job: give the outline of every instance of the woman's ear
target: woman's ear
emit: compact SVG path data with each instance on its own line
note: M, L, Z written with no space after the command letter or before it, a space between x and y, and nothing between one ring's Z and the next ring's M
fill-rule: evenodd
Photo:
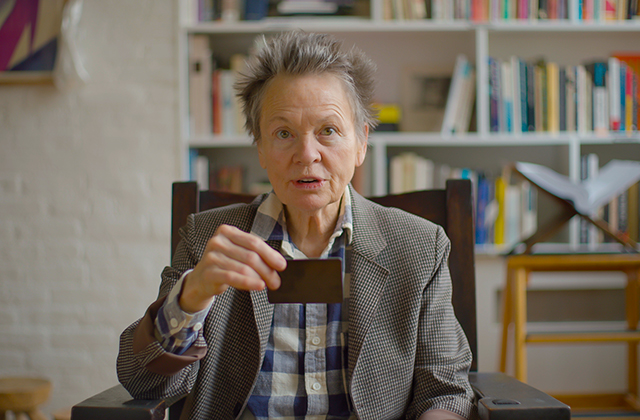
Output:
M369 127L366 123L362 132L362 138L359 138L356 140L358 144L357 145L358 148L356 156L356 168L362 165L365 159L367 150L368 142Z
M256 143L258 154L260 166L264 169L266 169L266 161L263 148L264 148L264 143L260 140L259 139Z

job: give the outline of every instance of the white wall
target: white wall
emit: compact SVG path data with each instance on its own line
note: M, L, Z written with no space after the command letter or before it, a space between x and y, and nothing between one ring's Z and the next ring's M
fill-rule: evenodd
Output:
M53 380L53 396L45 409L49 412L74 403L117 383L115 368L119 333L144 312L147 304L155 299L161 269L169 260L170 183L179 177L177 114L177 56L175 6L174 0L84 0L78 43L91 80L79 90L62 94L52 86L0 85L0 375L42 375Z

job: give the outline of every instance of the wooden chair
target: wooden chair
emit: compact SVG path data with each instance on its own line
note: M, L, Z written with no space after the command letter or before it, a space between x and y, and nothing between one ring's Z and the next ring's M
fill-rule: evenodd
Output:
M392 196L375 197L371 200L386 206L394 206L428 219L443 226L451 241L451 251L449 264L453 286L453 303L456 314L468 339L473 355L470 380L478 398L478 410L482 419L512 419L543 420L570 419L570 408L540 391L501 373L477 373L477 352L473 214L470 180L448 180L445 190L431 190ZM178 419L182 403L173 401L145 401L133 400L119 384L77 405L72 408L72 420L128 419L163 419L165 407L171 405L170 419ZM251 201L253 196L206 191L199 192L195 182L173 184L172 233L172 255L179 240L178 229L184 224L188 214L228 204Z

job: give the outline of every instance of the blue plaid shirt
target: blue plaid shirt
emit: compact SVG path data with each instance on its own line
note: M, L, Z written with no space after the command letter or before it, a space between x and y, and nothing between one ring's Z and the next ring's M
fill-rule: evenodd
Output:
M352 411L346 383L348 315L350 273L349 258L344 258L350 249L352 229L351 197L348 187L342 198L338 220L328 245L320 258L337 257L343 260L344 304L281 304L275 305L271 331L262 367L246 408L257 419L349 419ZM178 354L182 353L196 340L209 308L196 314L187 314L180 309L178 303L179 293L185 273L170 293L156 320L156 335L165 349ZM302 259L307 258L293 243L287 231L284 207L273 191L259 207L250 233L265 239L281 241L281 253L288 259Z

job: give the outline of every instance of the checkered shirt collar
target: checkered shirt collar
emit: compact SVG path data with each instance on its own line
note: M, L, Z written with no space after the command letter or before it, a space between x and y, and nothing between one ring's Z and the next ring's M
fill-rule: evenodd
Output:
M265 240L282 241L281 252L286 256L294 258L304 258L304 256L295 246L288 235L287 230L284 206L273 190L272 190L259 207L251 229L251 233ZM345 233L345 245L350 245L352 240L353 222L351 206L351 197L350 188L347 186L341 200L338 219L328 245L323 254L324 255L329 253L336 238Z

